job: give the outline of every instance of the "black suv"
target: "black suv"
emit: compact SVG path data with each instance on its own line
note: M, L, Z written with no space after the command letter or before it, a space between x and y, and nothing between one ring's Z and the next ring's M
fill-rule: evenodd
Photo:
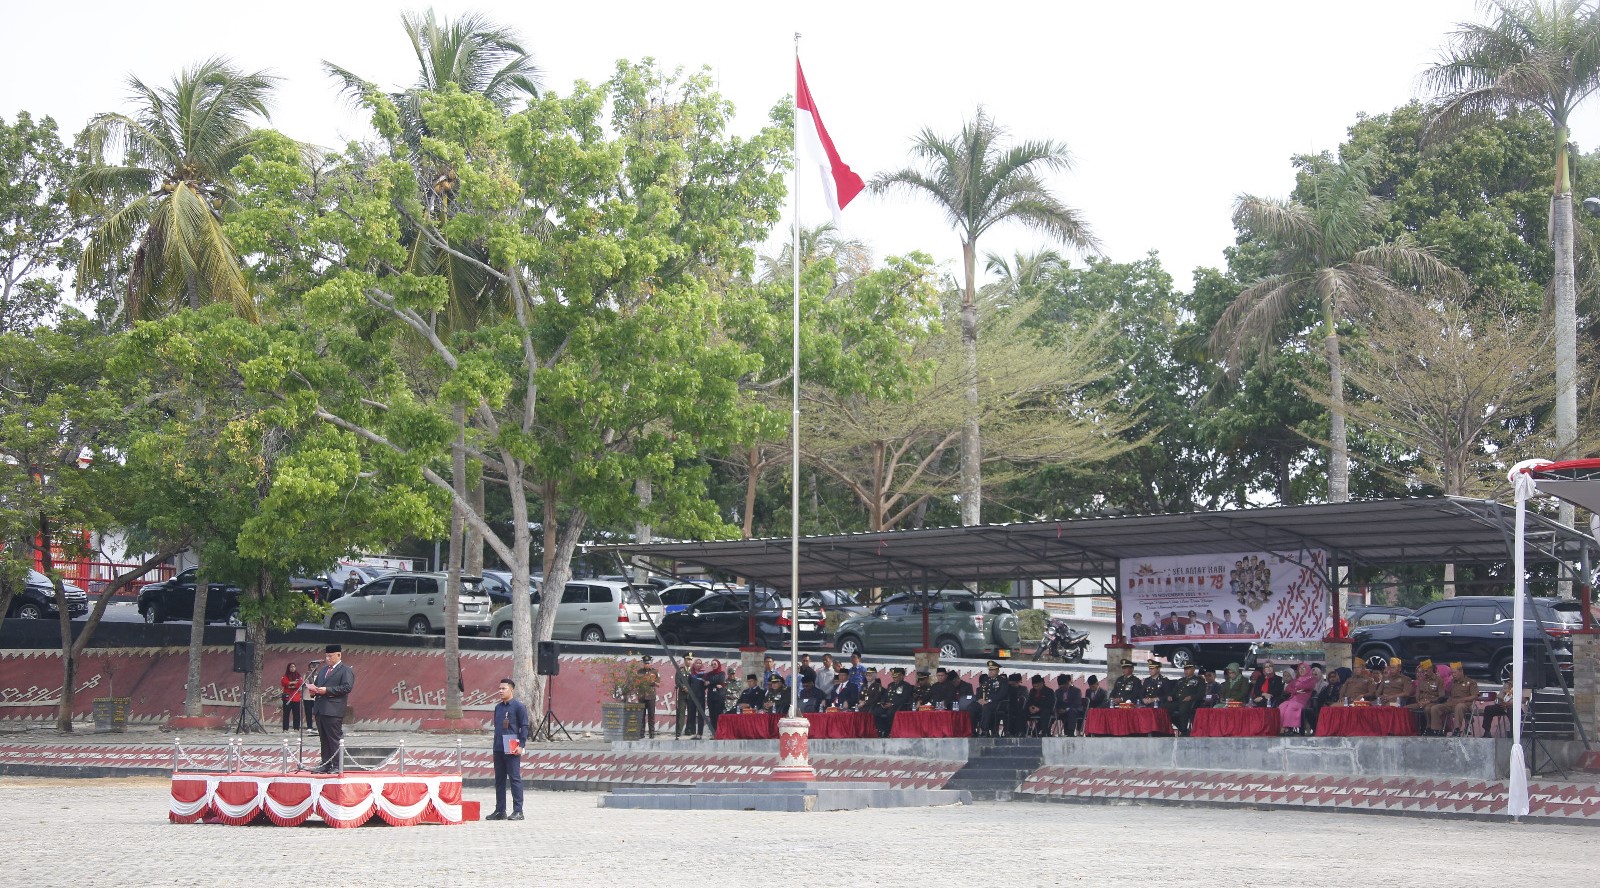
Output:
M1357 657L1363 661L1399 657L1407 671L1413 671L1418 661L1427 658L1438 664L1460 661L1469 676L1504 683L1511 678L1513 597L1469 596L1431 602L1400 621L1355 629L1350 638ZM1541 623L1548 637L1560 671L1569 677L1572 666L1569 634L1582 623L1577 602L1544 598L1529 598L1525 659L1538 687L1555 684L1536 634Z
M24 619L58 619L54 588L49 578L37 570L29 569L23 586L13 597L5 616ZM85 615L88 608L86 592L73 584L64 582L62 586L70 617L77 617Z
M668 646L691 645L744 645L749 639L749 599L747 593L713 592L703 596L683 609L661 617L658 632L660 640ZM770 648L787 644L793 624L789 617L788 600L757 592L755 616L757 644ZM799 613L799 645L821 645L827 642L824 612L802 604Z
M193 615L197 568L188 568L170 579L145 586L138 597L138 610L146 623L161 623L169 621L188 621ZM243 626L238 610L238 600L242 591L236 586L214 582L208 584L205 618L207 622L225 622L232 626Z

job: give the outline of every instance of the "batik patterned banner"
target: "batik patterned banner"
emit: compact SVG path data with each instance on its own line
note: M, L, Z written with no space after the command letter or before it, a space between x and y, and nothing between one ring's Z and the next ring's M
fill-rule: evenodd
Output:
M1120 562L1120 585L1125 634L1136 643L1165 642L1208 643L1320 639L1331 630L1326 551L1309 549L1295 552L1270 552L1262 551L1125 559Z

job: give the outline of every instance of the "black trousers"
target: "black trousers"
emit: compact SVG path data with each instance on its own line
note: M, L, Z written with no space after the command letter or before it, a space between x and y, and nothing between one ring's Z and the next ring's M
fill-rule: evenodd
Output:
M285 731L289 730L292 716L293 727L298 730L302 725L301 711L302 707L301 701L282 701L282 723L281 730Z
M343 716L331 716L318 714L316 718L319 734L321 758L319 768L335 771L339 770L338 753L342 739Z
M520 764L521 756L505 754L497 750L493 755L493 761L495 780L495 795L496 799L495 812L506 813L507 784L509 784L512 803L512 812L519 813L523 811L524 793Z
M315 701L312 699L304 699L301 704L304 709L304 723L310 729L315 730Z

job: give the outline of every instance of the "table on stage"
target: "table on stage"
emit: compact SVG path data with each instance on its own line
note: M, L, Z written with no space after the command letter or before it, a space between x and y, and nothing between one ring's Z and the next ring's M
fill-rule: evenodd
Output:
M1196 709L1191 737L1275 737L1281 734L1281 718L1278 708L1227 707Z
M875 720L871 713L851 711L833 712L807 713L805 717L809 722L809 740L878 738Z
M963 738L972 736L972 720L969 712L948 710L903 711L895 713L890 734L890 738Z
M869 712L841 712L805 713L810 726L809 739L839 739L874 738L878 736L874 719ZM780 716L772 713L730 713L719 716L715 740L751 739L777 739Z
M1325 706L1318 712L1316 736L1415 736L1414 716L1409 708L1388 706Z
M1168 712L1160 708L1096 708L1087 710L1084 736L1114 736L1173 735L1173 729Z
M769 739L777 739L779 715L772 713L759 712L750 714L736 713L726 713L719 716L715 736L716 740Z

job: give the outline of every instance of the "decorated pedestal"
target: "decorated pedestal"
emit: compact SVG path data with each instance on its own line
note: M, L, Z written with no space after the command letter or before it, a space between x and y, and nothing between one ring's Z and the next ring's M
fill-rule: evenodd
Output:
M779 760L771 775L773 780L786 781L810 781L815 779L815 772L809 764L809 721L803 717L785 717L779 721Z

